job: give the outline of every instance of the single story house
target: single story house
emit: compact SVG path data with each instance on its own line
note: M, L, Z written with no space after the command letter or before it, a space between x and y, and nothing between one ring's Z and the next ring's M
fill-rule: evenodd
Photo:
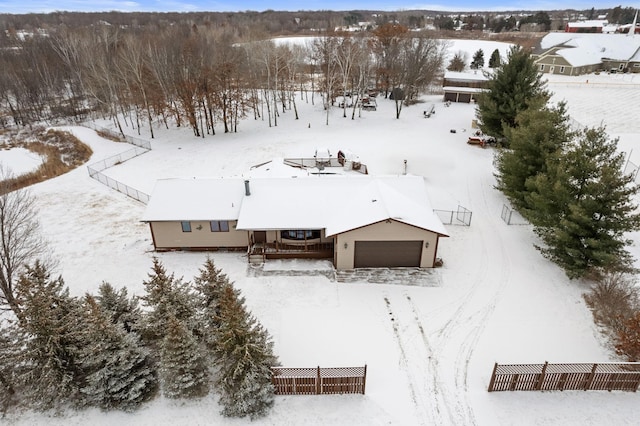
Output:
M474 72L463 72L445 71L443 82L444 101L468 103L474 101L476 95L486 89L488 79L484 74L482 70L478 70Z
M540 43L533 52L532 56L540 71L546 73L568 75L580 75L599 71L612 72L640 72L640 35L571 33L550 33L541 39Z
M326 175L281 177L161 179L157 182L142 220L149 224L155 251L236 249L247 250L250 261L263 262L267 259L284 258L330 258L337 270L371 267L415 267L428 268L436 266L439 239L449 235L429 204L424 178L416 176L376 176L360 175Z

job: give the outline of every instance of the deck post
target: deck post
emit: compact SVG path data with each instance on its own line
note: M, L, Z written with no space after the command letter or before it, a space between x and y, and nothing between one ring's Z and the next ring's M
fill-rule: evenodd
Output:
M597 363L594 363L591 370L590 374L587 381L586 381L584 389L585 391L590 389L591 386L595 377L595 373L598 365Z
M320 368L318 365L317 369L316 386L316 394L318 395L322 393L321 383L321 379Z
M544 365L543 365L541 373L538 379L538 381L536 385L536 390L541 390L544 382L546 371L548 364L548 363L546 360Z
M364 370L363 378L362 391L363 396L365 394L366 380L367 370L367 366L365 363ZM637 389L637 386L636 387Z
M494 386L496 377L496 373L498 365L497 361L494 365L494 367L490 381L489 387L488 388L488 392L490 392L494 391Z

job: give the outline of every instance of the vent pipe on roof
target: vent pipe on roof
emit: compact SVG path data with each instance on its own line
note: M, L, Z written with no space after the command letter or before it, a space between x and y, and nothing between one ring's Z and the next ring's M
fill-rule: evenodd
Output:
M245 186L245 194L246 196L250 196L251 193L250 192L249 180L245 180L244 182Z

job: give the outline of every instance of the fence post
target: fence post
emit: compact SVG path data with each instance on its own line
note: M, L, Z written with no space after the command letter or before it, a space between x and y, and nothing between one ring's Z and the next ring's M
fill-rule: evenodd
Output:
M363 396L365 394L366 380L367 370L367 366L365 363L364 370L363 380L362 391ZM637 386L636 387L637 389Z
M494 387L496 375L497 367L498 367L498 363L495 363L490 382L488 389L488 392L492 392Z
M596 363L593 364L592 369L587 381L586 381L584 389L585 391L590 389L590 388L595 377L595 374L598 364Z
M546 360L544 365L543 365L541 373L539 377L538 382L536 385L536 390L541 390L545 377L546 371L548 364L548 363Z
M321 385L320 381L321 381L320 367L318 365L317 369L316 388L316 394L321 394Z

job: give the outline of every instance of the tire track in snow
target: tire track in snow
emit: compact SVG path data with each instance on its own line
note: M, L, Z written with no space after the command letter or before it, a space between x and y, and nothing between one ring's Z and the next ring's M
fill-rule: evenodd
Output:
M436 332L435 339L431 340L424 334L424 344L431 353L428 373L439 386L434 397L439 405L438 412L448 412L448 419L451 425L476 425L475 417L469 396L468 383L469 365L476 346L509 280L511 262L507 260L499 271L495 271L488 259L489 252L486 239L483 231L484 227L480 226L478 230L482 253L478 271L474 275L475 279L464 295L457 308L446 323ZM496 245L491 247L493 252L498 250L503 259L509 259L508 253L500 236L499 219L487 213L492 236ZM490 211L486 187L483 181L480 181L480 191L474 192L481 195L481 203L486 213ZM439 361L443 352L455 350L456 356L453 365L442 365ZM418 323L420 316L414 303L407 297ZM479 307L475 306L476 298L480 297L489 298ZM452 380L447 379L445 373L452 374ZM492 276L498 276L496 280L487 279ZM453 371L445 371L449 366ZM491 286L487 287L488 282Z
M428 355L427 358L427 368L425 372L426 377L424 381L426 394L432 396L430 398L434 405L431 411L433 415L429 424L443 424L442 414L446 414L450 423L455 424L457 423L450 408L452 405L448 401L442 388L444 384L440 377L439 359L421 322L419 313L410 296L405 292L405 297L410 307L413 316L413 320L418 328L422 342Z
M396 310L391 303L390 296L386 295L384 299L392 325L394 336L400 352L400 362L407 376L411 398L416 410L416 417L422 425L442 425L440 408L443 404L431 403L429 395L436 394L437 382L428 382L429 378L425 374L423 360L432 360L431 351L429 345L415 344L415 336L425 333L422 326L413 319L407 320L403 310ZM423 383L429 383L425 390ZM402 320L398 314L403 315Z
M511 273L511 264L510 257L500 234L504 228L500 227L499 219L489 213L486 216L490 222L490 228L496 243L494 249L498 247L502 261L499 273L490 275L499 277L491 289L491 296L488 303L471 315L466 321L468 332L462 342L455 361L455 387L458 393L459 410L463 411L465 419L465 424L476 424L474 414L469 397L468 384L469 365L474 351L480 338L490 319L504 290L508 284ZM480 192L485 212L491 212L490 204L487 199L487 191L484 182L480 180ZM485 240L482 231L485 227L480 227L481 239L483 243L484 252L487 253ZM483 272L487 272L487 268L483 268ZM482 288L486 292L487 288Z
M414 382L414 378L409 370L410 369L409 360L407 357L407 352L399 329L398 322L391 306L391 302L388 296L384 296L384 300L391 323L391 327L393 331L393 335L400 351L400 363L407 374L407 381L409 384L409 392L411 396L411 399L417 410L419 410L421 406L420 402L416 393L416 386ZM418 418L422 418L419 412L418 414Z

